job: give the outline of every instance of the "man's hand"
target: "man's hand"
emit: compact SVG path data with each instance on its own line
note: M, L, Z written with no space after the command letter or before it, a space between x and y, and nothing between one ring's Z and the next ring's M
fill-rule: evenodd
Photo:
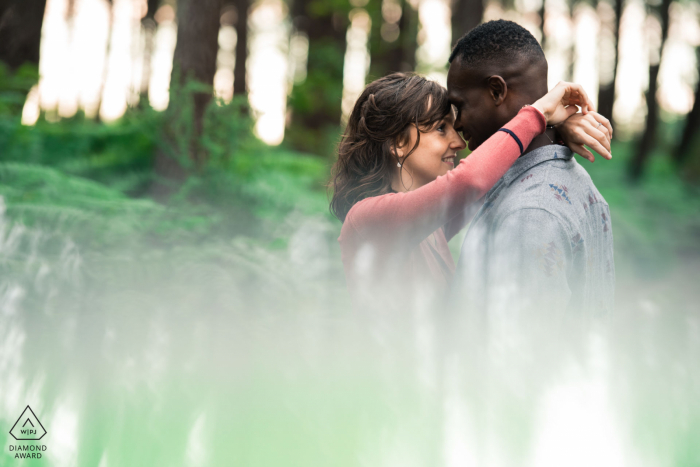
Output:
M593 111L589 111L587 114L577 113L571 116L562 123L557 125L557 129L564 141L571 150L594 163L594 156L584 145L588 146L607 159L611 159L611 148L610 144L612 136L612 128L608 119Z

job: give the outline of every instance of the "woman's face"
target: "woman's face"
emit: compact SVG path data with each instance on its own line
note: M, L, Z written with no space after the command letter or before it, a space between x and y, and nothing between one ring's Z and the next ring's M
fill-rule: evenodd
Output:
M403 171L397 166L392 188L399 192L414 190L434 180L439 176L444 175L455 166L456 153L466 147L466 143L454 129L454 116L451 111L445 118L437 123L433 128L426 132L421 132L419 145L414 152L404 159L405 155L413 148L417 139L417 130L415 126L410 127L410 139L407 144L396 150L403 166Z

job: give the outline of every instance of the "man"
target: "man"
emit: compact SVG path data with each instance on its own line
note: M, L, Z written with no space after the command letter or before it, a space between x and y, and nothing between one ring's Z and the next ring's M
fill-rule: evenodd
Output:
M559 313L567 309L593 313L608 312L613 306L615 276L611 222L608 206L584 169L575 161L569 148L552 143L554 131L550 128L546 133L537 137L501 180L488 192L465 237L453 287L452 302L455 307L490 312L519 310L546 309ZM513 22L500 20L479 25L461 38L453 49L447 81L449 97L457 112L455 129L461 132L472 151L506 123L525 105L533 103L547 92L547 63L540 45L527 30ZM611 128L605 118L590 111L584 118L600 131L600 142L592 138L580 141L604 155L609 154L601 142L609 141Z

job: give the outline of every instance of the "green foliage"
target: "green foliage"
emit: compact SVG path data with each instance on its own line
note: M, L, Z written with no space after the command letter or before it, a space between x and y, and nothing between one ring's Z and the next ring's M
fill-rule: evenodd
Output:
M212 101L205 113L201 138L193 142L190 132L185 92L174 97L169 112L159 113L149 109L132 109L120 120L112 124L97 123L80 117L49 123L42 119L34 126L23 126L16 119L0 118L0 145L5 149L0 156L0 195L4 200L8 218L53 234L66 235L85 246L103 247L129 241L143 241L169 244L242 234L256 237L265 242L276 243L290 234L286 229L272 228L294 213L329 216L324 185L328 169L322 160L282 149L268 147L252 136L252 124L246 104L238 100L228 104ZM194 143L206 157L206 162L198 168L188 164L189 177L165 206L145 197L154 179L154 154L158 149L168 151L179 161L189 161L185 151Z
M329 157L333 154L333 146L338 137L338 127L341 116L342 86L344 52L341 44L327 43L310 43L308 73L305 81L295 86L288 102L294 115L293 122L284 140L293 147L307 152Z
M127 239L139 239L147 243L170 244L183 241L193 242L244 235L269 246L286 244L293 228L287 221L295 216L319 216L330 220L325 186L331 161L298 153L282 147L268 147L252 136L252 120L245 102L237 100L229 104L212 101L205 113L201 137L194 142L189 132L190 122L187 102L180 102L190 91L173 94L170 111L161 113L148 109L131 109L120 121L110 124L93 122L80 116L53 123L40 119L35 126L24 126L14 117L0 117L0 195L4 200L7 218L44 231L69 236L82 244L101 246L120 243ZM697 236L700 231L700 192L681 180L669 159L660 153L651 158L648 176L638 186L627 183L623 167L634 147L629 143L615 142L613 161L600 161L592 165L582 162L609 203L612 211L618 264L636 271L654 272L673 263L678 254L698 254ZM154 178L154 152L164 150L187 163L186 151L194 143L207 159L200 167L188 166L189 176L166 205L160 204L146 197ZM331 220L336 229L340 224Z
M305 24L304 31L309 39L306 80L295 85L290 96L289 105L293 115L291 127L287 131L285 141L297 150L329 157L333 152L333 143L337 137L341 116L341 106L343 87L343 71L346 48L346 35L350 4L344 0L322 1L318 0L304 4Z
M136 194L141 192L150 184L153 152L157 143L158 116L153 111L129 115L113 124L101 124L79 117L63 120L57 123L49 123L42 119L34 126L22 126L18 120L0 119L0 144L4 149L1 157L2 161L9 161L52 166L67 174L88 178L102 183L123 192Z
M613 160L609 162L599 159L594 165L582 162L610 206L614 232L616 263L635 275L643 274L654 276L661 274L674 264L679 257L699 255L698 240L700 233L700 192L697 187L686 183L678 175L668 154L658 151L651 156L647 175L640 183L634 184L628 182L625 172L626 164L635 148L633 143L613 142Z
M27 95L32 87L38 82L39 76L37 66L29 63L23 65L13 73L9 69L1 60L0 63L0 115L7 115L20 117Z

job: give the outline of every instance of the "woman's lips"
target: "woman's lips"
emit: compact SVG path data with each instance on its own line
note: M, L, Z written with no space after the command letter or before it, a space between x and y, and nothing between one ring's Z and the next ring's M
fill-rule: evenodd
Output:
M449 157L443 158L442 161L447 164L451 167L454 168L455 162L455 157L457 156L451 156Z

